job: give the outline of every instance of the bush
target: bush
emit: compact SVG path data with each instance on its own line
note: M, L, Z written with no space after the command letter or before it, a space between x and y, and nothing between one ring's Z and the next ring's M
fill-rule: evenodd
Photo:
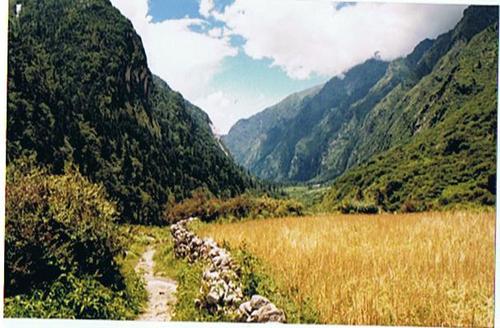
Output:
M401 208L401 211L405 213L410 213L427 211L428 207L425 203L421 201L416 201L411 199L407 199Z
M171 207L165 212L165 216L167 223L171 224L183 219L191 217L197 217L206 222L212 221L218 218L234 218L238 219L245 218L254 218L281 217L291 215L303 215L303 205L297 201L275 199L265 196L259 197L255 197L248 195L242 195L232 198L224 200L214 197L205 191L200 189L195 191L191 197Z
M32 292L28 295L20 295L13 297L5 298L5 316L12 318L53 318L76 319L132 319L140 309L134 298L128 296L124 291L114 291L100 283L92 277L86 277L78 278L70 274L63 274L55 280L52 284L48 284L41 289Z
M86 275L96 277L103 285L120 287L123 283L115 257L122 252L122 243L115 227L114 222L117 215L114 204L108 201L103 188L91 183L76 170L69 167L64 175L50 175L43 169L35 167L27 160L21 160L13 163L7 167L6 195L5 271L5 296L15 295L45 286L63 274L72 274L78 277Z
M378 214L380 211L379 207L373 204L369 204L350 202L346 202L342 204L341 204L338 209L341 213L346 214L362 213L363 214Z

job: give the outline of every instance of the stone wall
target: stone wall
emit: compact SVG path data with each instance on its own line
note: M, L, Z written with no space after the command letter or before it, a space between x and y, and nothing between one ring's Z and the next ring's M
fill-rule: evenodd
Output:
M174 239L174 254L179 258L187 259L191 263L202 261L206 264L202 278L202 284L200 290L200 298L195 300L195 305L199 308L205 308L210 314L223 314L227 317L234 317L237 321L252 322L286 322L285 313L266 298L259 295L252 295L250 300L245 301L242 289L240 274L240 269L231 257L228 251L218 246L214 240L209 238L201 239L188 229L187 223L196 219L192 218L188 220L183 220L171 226L171 232Z

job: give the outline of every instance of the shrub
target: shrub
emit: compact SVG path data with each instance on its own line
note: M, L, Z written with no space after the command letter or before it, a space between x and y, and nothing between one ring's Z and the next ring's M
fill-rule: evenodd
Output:
M134 298L129 296L123 291L115 291L103 285L92 277L84 277L78 278L71 274L63 274L56 279L52 284L48 284L42 288L32 292L27 295L19 295L5 299L5 316L12 318L53 318L76 319L132 319L139 309Z
M88 275L94 277L107 286L122 286L122 280L115 257L122 252L122 245L114 221L117 215L114 204L108 201L102 187L91 183L75 169L69 168L64 175L50 175L43 169L35 167L27 160L18 160L7 167L6 195L5 276L5 290L7 296L21 293L44 286L65 273L81 276Z
M232 198L224 200L211 196L202 190L198 190L194 192L192 197L181 202L168 209L165 214L166 221L170 224L191 217L197 217L206 222L212 221L218 218L234 218L238 219L245 218L254 218L281 217L291 215L303 215L303 205L297 201L275 199L267 196L257 197L246 195L242 195Z
M401 211L407 213L422 212L427 210L428 206L423 202L410 199L407 199L401 208Z
M362 213L363 214L378 214L380 211L379 207L373 204L368 204L352 202L346 202L342 204L341 204L338 209L341 213L346 214Z

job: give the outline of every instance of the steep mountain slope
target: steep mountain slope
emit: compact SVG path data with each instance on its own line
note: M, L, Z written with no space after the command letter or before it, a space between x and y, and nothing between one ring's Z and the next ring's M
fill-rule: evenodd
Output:
M413 52L406 57L387 63L372 59L349 70L342 79L336 77L329 81L318 94L305 101L297 114L268 132L263 137L258 149L253 152L260 155L247 162L239 161L252 172L261 177L281 181L323 182L335 179L351 168L366 161L371 157L413 137L416 133L434 126L424 122L421 114L425 106L432 106L423 101L408 103L408 95L412 89L435 69L443 56L460 44L468 43L475 35L498 21L498 7L472 6L464 11L464 16L455 28L433 40L426 39L416 46ZM238 136L230 133L225 140L229 145ZM447 82L443 81L442 87L447 89ZM429 98L422 94L421 100Z
M342 78L336 77L327 82L316 94L303 99L296 114L273 125L261 138L260 143L256 145L258 149L253 152L259 156L243 164L252 172L260 177L279 181L296 180L307 180L314 177L319 161L318 155L322 152L323 139L325 135L325 118L329 116L338 120L336 125L327 129L338 130L343 120L343 115L352 104L360 100L368 91L384 74L387 68L387 63L376 59L372 59L355 67L345 74ZM230 133L225 140L227 144L233 144L236 133ZM251 117L251 121L257 120Z
M410 133L412 137L375 156L366 163L349 171L337 180L324 200L324 206L331 207L347 201L374 204L388 211L401 210L410 211L423 210L455 203L477 202L486 205L495 205L497 120L498 24L496 23L474 37L468 43L463 40L456 43L438 63L433 71L406 94L400 115L388 128L387 132L403 136Z
M9 34L7 159L9 163L20 156L35 155L37 162L50 167L52 172L60 174L69 163L77 165L82 173L93 181L102 183L111 197L117 201L123 220L134 222L151 223L159 222L163 208L167 202L188 196L193 189L204 186L216 194L234 195L240 193L253 182L223 151L211 133L208 116L186 101L149 71L141 40L128 20L106 0L49 0L43 1L19 0L10 2ZM22 3L22 10L18 18L14 13L15 3Z
M277 128L289 120L295 117L303 104L304 101L317 94L321 89L323 85L319 85L297 93L292 94L277 104L266 109L248 119L239 120L230 130L228 134L221 138L234 157L236 161L246 167L250 167L252 162L262 156L262 151L261 146L265 141L268 135L273 129Z
M341 173L352 166L362 163L373 155L411 138L418 132L433 127L422 122L422 116L440 97L430 99L425 91L430 92L430 84L423 88L424 92L419 100L412 103L408 102L409 96L416 85L424 80L427 75L437 68L444 55L460 44L469 42L474 35L498 21L498 7L478 7L474 6L465 10L463 17L453 30L440 36L430 44L427 40L418 45L412 53L403 60L395 61L391 63L393 70L391 78L396 81L389 93L372 107L364 120L357 124L355 131L349 134L351 145L350 150L345 156L347 164L344 170L338 171ZM328 159L334 158L335 148L331 147L332 154L325 155L325 167L335 167ZM447 88L450 81L439 81L442 92ZM422 53L419 48L423 45L430 47ZM453 65L452 60L449 65ZM379 82L384 83L384 79ZM328 178L328 175L322 176Z

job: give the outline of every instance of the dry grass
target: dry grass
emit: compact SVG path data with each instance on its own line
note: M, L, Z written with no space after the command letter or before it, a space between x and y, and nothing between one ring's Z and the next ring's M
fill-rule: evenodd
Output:
M324 323L397 325L452 326L493 326L494 248L495 214L491 212L449 212L396 215L387 214L374 216L358 215L330 215L310 217L247 221L238 223L210 224L202 227L200 234L212 236L221 243L224 239L233 247L245 244L249 250L263 260L269 272L286 291L300 302L302 298L309 298L315 304Z

